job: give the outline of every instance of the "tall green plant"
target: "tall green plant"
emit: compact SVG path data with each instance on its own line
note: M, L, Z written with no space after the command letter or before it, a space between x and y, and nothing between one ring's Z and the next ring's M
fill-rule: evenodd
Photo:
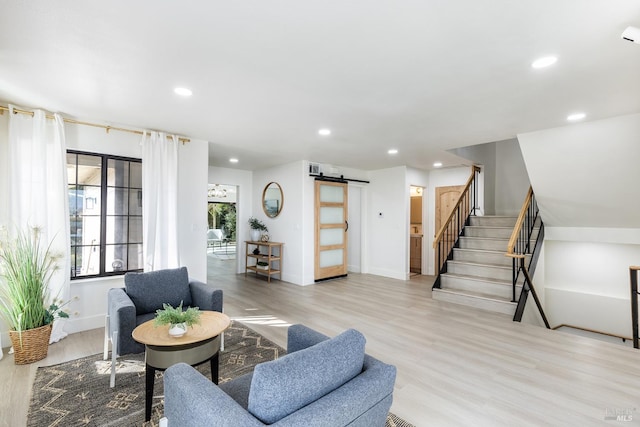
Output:
M50 295L48 285L51 276L59 267L57 263L59 257L52 253L50 244L46 246L42 243L40 229L33 227L25 231L19 231L15 240L0 243L0 276L3 280L0 289L0 314L7 323L11 329L21 332L27 330L40 327L53 322L56 317L68 317L67 313L60 311L63 305L56 301L50 303Z

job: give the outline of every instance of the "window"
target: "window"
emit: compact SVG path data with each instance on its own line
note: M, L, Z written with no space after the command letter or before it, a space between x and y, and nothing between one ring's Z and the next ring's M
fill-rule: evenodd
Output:
M100 154L67 151L67 170L68 174L71 250L71 279L122 274L128 271L139 271L143 270L142 236L142 167L141 160Z

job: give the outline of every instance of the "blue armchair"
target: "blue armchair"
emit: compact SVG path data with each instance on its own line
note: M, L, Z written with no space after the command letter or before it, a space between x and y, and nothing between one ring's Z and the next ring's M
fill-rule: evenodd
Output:
M204 283L189 279L186 267L142 273L127 273L124 277L125 288L113 288L108 291L108 304L105 322L104 353L104 360L108 358L109 341L111 344L112 357L110 386L115 387L115 376L116 358L120 355L144 352L144 345L137 342L132 338L132 331L139 325L154 318L157 310L162 309L164 303L177 307L182 301L184 309L190 306L196 306L203 310L223 312L223 297L222 290L216 290Z
M170 427L223 426L300 426L311 427L340 426L361 427L383 427L392 402L392 396L397 369L364 353L365 338L360 332L350 329L331 339L303 325L294 325L288 329L288 354L276 360L257 365L253 372L219 385L213 383L187 364L182 363L174 365L167 369L164 376L165 414Z

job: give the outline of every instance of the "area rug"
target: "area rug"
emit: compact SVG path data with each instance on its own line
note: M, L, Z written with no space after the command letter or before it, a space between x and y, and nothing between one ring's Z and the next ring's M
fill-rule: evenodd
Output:
M163 389L162 372L156 372L152 417L150 422L144 422L145 379L143 354L125 356L118 359L116 371L116 387L112 389L109 385L110 361L102 361L102 353L56 365L38 368L32 391L27 421L27 427L64 426L132 426L157 427L163 412ZM234 321L225 333L225 349L220 355L219 381L222 383L251 371L256 364L283 356L286 351L240 322ZM390 427L414 427L393 414L389 414L386 425ZM208 363L198 366L199 371L210 378L210 367Z

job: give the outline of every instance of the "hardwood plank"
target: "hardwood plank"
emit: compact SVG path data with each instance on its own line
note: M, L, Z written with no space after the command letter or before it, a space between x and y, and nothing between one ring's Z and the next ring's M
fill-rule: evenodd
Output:
M209 263L209 284L224 290L225 313L233 319L243 322L278 344L286 347L287 326L300 322L331 336L353 327L366 335L368 353L398 367L392 411L417 426L443 425L532 426L603 425L606 410L633 410L635 415L629 425L639 425L640 415L637 410L640 399L640 352L624 346L513 322L507 316L433 300L430 289L434 277L418 276L408 282L361 274L304 287L275 280L269 283L262 279L235 273L234 261L217 261ZM25 424L31 386L37 365L49 365L100 352L102 348L102 328L73 335L51 346L48 358L36 364L25 366L14 366L12 357L6 354L0 365L4 400L0 398L0 426L14 427Z

